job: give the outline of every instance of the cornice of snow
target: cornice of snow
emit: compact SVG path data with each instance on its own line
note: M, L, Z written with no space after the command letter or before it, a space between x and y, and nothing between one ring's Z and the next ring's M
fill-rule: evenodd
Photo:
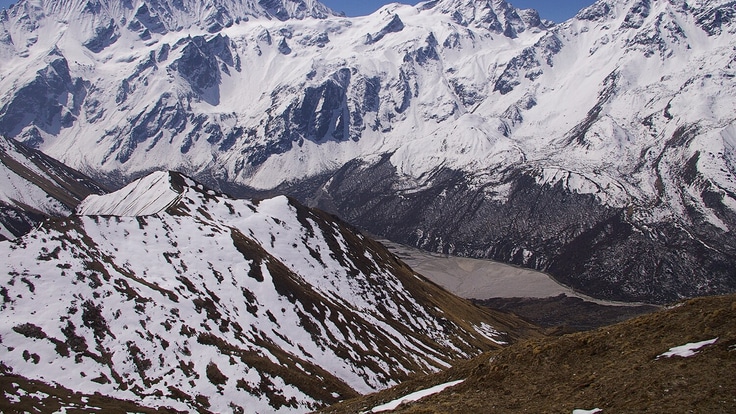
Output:
M156 172L133 182L116 192L103 195L92 195L88 197L78 206L76 213L80 215L115 216L143 216L157 214L163 211L177 201L183 188L178 191L172 186L173 175L169 172ZM188 181L193 185L193 181Z

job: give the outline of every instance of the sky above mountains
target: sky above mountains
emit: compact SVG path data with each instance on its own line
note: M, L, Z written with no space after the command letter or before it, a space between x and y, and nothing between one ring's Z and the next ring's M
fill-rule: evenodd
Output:
M581 9L593 3L595 0L560 0L553 2L546 0L512 0L511 3L518 8L533 8L540 12L541 17L557 22L561 22L572 17ZM382 6L391 2L387 0L370 0L356 1L334 0L323 0L323 3L337 11L343 11L349 16L357 16L370 14ZM14 0L0 0L0 8L4 9L17 1ZM418 3L418 1L409 1L404 3L414 4Z

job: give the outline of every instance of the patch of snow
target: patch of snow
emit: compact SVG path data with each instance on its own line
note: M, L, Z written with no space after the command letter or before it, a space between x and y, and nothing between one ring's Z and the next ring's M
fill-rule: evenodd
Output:
M390 411L394 410L402 404L405 403L418 401L428 396L440 393L446 389L460 384L466 380L458 380L456 381L450 382L412 393L400 398L382 405L373 408L369 413L376 413Z
M665 357L679 356L684 358L691 357L697 354L699 349L709 345L713 344L719 339L717 338L709 340L695 343L689 343L684 345L671 348L669 351L660 355L655 359L659 359Z
M18 404L20 401L20 397L16 395L6 392L5 393L5 397L9 403L10 402L12 404Z
M28 169L31 174L36 174L36 180L31 180L18 174L2 162L0 162L0 203L5 203L12 206L26 206L49 215L62 216L66 216L70 213L70 209L62 204L59 200L50 197L48 192L39 186L37 182L47 179L50 184L53 181L49 176L21 154L11 149L6 149L0 146L0 150L13 161L19 163L23 167ZM2 231L4 235L11 234L6 231Z
M475 326L474 329L479 333L494 342L500 345L507 345L508 343L504 341L499 339L502 334L491 326L484 322L479 326Z
M166 173L157 173L106 197L93 198L80 211L95 215L75 218L75 227L62 233L42 226L17 242L0 244L0 284L15 301L0 317L0 331L3 335L0 361L26 377L73 384L75 392L102 394L125 399L140 399L143 404L191 409L187 403L151 394L174 387L209 396L212 411L227 411L233 395L255 412L273 412L267 397L252 394L266 375L274 393L296 404L276 410L280 412L309 412L318 401L268 370L261 372L246 364L235 364L215 346L192 339L213 332L226 343L245 349L268 366L309 371L317 365L361 394L395 385L394 372L410 375L417 364L429 372L449 367L449 356L471 357L467 340L454 338L429 306L410 294L372 248L362 252L370 263L364 271L352 258L353 243L345 228L299 209L284 196L257 202L220 198L187 179L181 193L175 193ZM143 388L142 378L130 364L131 358L154 361L143 370L148 378L159 380L145 396L91 379L110 376L110 368L87 356L77 363L73 354L61 355L51 340L36 340L30 349L27 337L13 329L20 321L38 324L48 338L64 338L67 322L87 344L103 344L111 353L113 366L127 367L119 372L127 382ZM324 299L321 314L276 288L287 277ZM85 324L84 313L97 308L110 333L97 333ZM188 372L204 372L213 363L227 380L216 385L206 377L191 379ZM172 198L177 207L190 214L155 213L169 204ZM375 327L374 341L367 341L361 326ZM276 348L305 362L290 364ZM334 351L339 346L349 347L348 356L338 357ZM115 216L110 214L154 214L147 217ZM498 331L485 324L484 335L493 335ZM234 327L217 330L212 321L222 319L217 324ZM305 322L323 335L316 335L304 328ZM239 246L233 237L249 239ZM395 350L405 356L387 358ZM35 356L30 359L22 353L27 349ZM389 292L391 300L376 300ZM18 254L19 242L27 254ZM237 388L240 380L249 387ZM452 332L462 329L452 323ZM481 337L471 330L468 336Z
M603 411L602 409L597 408L592 410L577 409L573 410L573 414L594 414L599 413Z

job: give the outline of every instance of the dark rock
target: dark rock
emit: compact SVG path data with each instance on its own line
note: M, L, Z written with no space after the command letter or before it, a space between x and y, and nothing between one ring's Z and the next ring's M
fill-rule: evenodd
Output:
M439 61L440 59L439 55L437 51L438 43L434 35L430 33L425 42L425 46L418 49L413 53L415 61L421 65L425 64L431 61Z
M151 110L146 109L131 119L128 127L122 130L109 131L108 135L117 136L119 144L110 149L109 154L116 154L115 158L122 163L127 162L135 151L139 144L149 142L148 148L154 147L163 136L163 131L168 131L172 136L182 133L188 124L189 113L181 103L167 94L163 94Z
M651 0L638 0L631 8L626 16L624 21L621 26L622 29L631 28L638 28L642 27L644 20L649 16L651 8Z
M378 32L376 33L367 35L365 43L368 44L373 44L378 42L384 38L387 34L401 32L405 27L403 22L396 13L392 18L391 21Z
M608 20L611 16L611 12L612 10L609 4L605 2L596 2L590 6L581 10L575 17L581 20L596 21L600 22Z
M559 185L537 185L534 172L510 167L502 184L510 185L511 189L505 202L488 197L493 187L475 188L462 173L450 170L433 171L433 185L422 190L398 194L395 189L400 179L386 156L383 161L370 165L357 161L349 163L333 173L279 188L278 192L287 192L309 203L334 212L359 227L392 240L432 251L471 257L488 258L548 272L565 284L593 296L618 300L666 303L685 297L718 294L736 290L736 244L724 233L704 223L689 229L665 222L642 226L631 221L626 210L603 206L593 196L573 193ZM717 240L718 249L707 248L704 240Z
M98 53L116 42L120 36L117 25L113 19L110 19L107 25L103 26L99 26L95 28L95 34L89 39L83 43L84 46L94 53Z
M15 237L19 237L29 232L44 219L47 217L42 214L23 210L0 202L0 225L8 231ZM0 242L8 239L1 234L0 234Z
M178 72L189 84L198 97L213 105L217 105L220 99L219 86L221 82L221 63L228 67L234 67L239 71L239 59L231 52L232 45L229 38L218 34L207 41L202 35L186 39L180 57L171 63L169 67Z
M6 136L15 137L19 135L23 129L32 125L49 134L57 134L61 129L69 126L80 111L87 92L87 85L79 78L72 79L66 60L56 48L48 55L49 62L48 66L38 71L34 79L17 90L15 94L0 110L0 133Z
M284 55L288 55L291 54L292 50L288 44L286 39L287 38L283 37L282 38L278 45L278 52Z
M553 57L561 51L563 45L560 39L554 34L550 33L541 38L534 46L525 49L518 55L510 60L506 67L494 86L494 92L497 91L504 95L507 94L520 84L520 78L523 76L529 79L534 80L542 74L542 62L546 63L549 67L553 66Z
M135 20L131 20L130 26L133 22L137 22L143 26L147 30L152 33L162 34L166 34L168 31L158 15L151 14L151 12L147 5L144 2L138 9L135 14Z
M698 13L696 23L710 36L715 36L723 33L724 29L736 22L736 2L731 2L711 9L707 9ZM733 34L733 28L729 31Z

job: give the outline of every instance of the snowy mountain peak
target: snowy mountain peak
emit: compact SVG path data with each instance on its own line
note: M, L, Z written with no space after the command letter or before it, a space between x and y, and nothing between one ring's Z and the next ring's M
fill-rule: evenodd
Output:
M143 216L157 214L163 211L177 200L185 189L179 185L174 186L174 180L178 183L183 181L188 184L195 185L194 182L176 173L166 172L155 172L134 182L115 192L103 195L92 195L86 198L77 208L77 214L81 215L112 216Z
M599 0L593 4L581 10L574 18L581 20L602 21L620 19L624 21L620 28L641 28L645 20L651 16L655 18L665 12L692 15L698 20L707 15L713 15L720 25L733 21L736 11L732 0L630 0L623 1Z
M294 15L319 3L232 1L118 1L60 2L75 5L75 13L52 10L51 2L20 2L16 12L27 11L29 18L9 18L0 22L0 92L0 132L43 151L116 187L153 170L176 170L240 196L254 190L284 193L313 201L374 232L428 248L489 257L555 272L563 281L612 272L614 281L629 273L625 264L600 271L588 261L608 262L627 253L592 259L582 254L560 261L565 249L577 251L573 241L590 231L609 228L602 224L624 208L621 239L628 250L639 233L624 228L676 222L671 231L693 234L710 225L699 245L719 245L736 226L733 142L735 12L733 1L631 0L598 2L567 22L549 27L532 11L521 11L502 0L436 0L413 6L391 4L368 17L280 20L278 9ZM544 215L532 207L531 187L556 199L560 214ZM539 225L485 228L487 214L503 214L495 222L513 222L520 207ZM481 212L474 204L461 208L447 200L480 200L487 210L469 222L464 211ZM671 272L654 261L642 273L642 280L657 272ZM659 237L646 237L642 243L655 243L663 256L669 251ZM565 203L557 192L569 192L586 206ZM623 288L579 282L608 294ZM692 257L693 273L713 274ZM569 268L559 263L577 260L583 262ZM386 187L374 192L376 176ZM693 282L689 291L710 284ZM125 22L112 10L124 10ZM461 187L462 194L443 198ZM696 256L711 257L707 248ZM376 194L389 199L376 204ZM454 230L467 225L465 235ZM403 201L414 196L415 206Z
M258 0L258 4L266 10L271 15L281 20L293 19L316 18L322 19L331 16L337 16L338 14L323 4L316 0Z
M509 3L503 0L440 0L421 3L417 7L423 10L434 9L451 16L454 22L460 25L486 29L498 33L503 33L506 37L515 38L520 33L530 29L547 29L546 23L542 22L537 11L532 9L521 10L514 7Z

